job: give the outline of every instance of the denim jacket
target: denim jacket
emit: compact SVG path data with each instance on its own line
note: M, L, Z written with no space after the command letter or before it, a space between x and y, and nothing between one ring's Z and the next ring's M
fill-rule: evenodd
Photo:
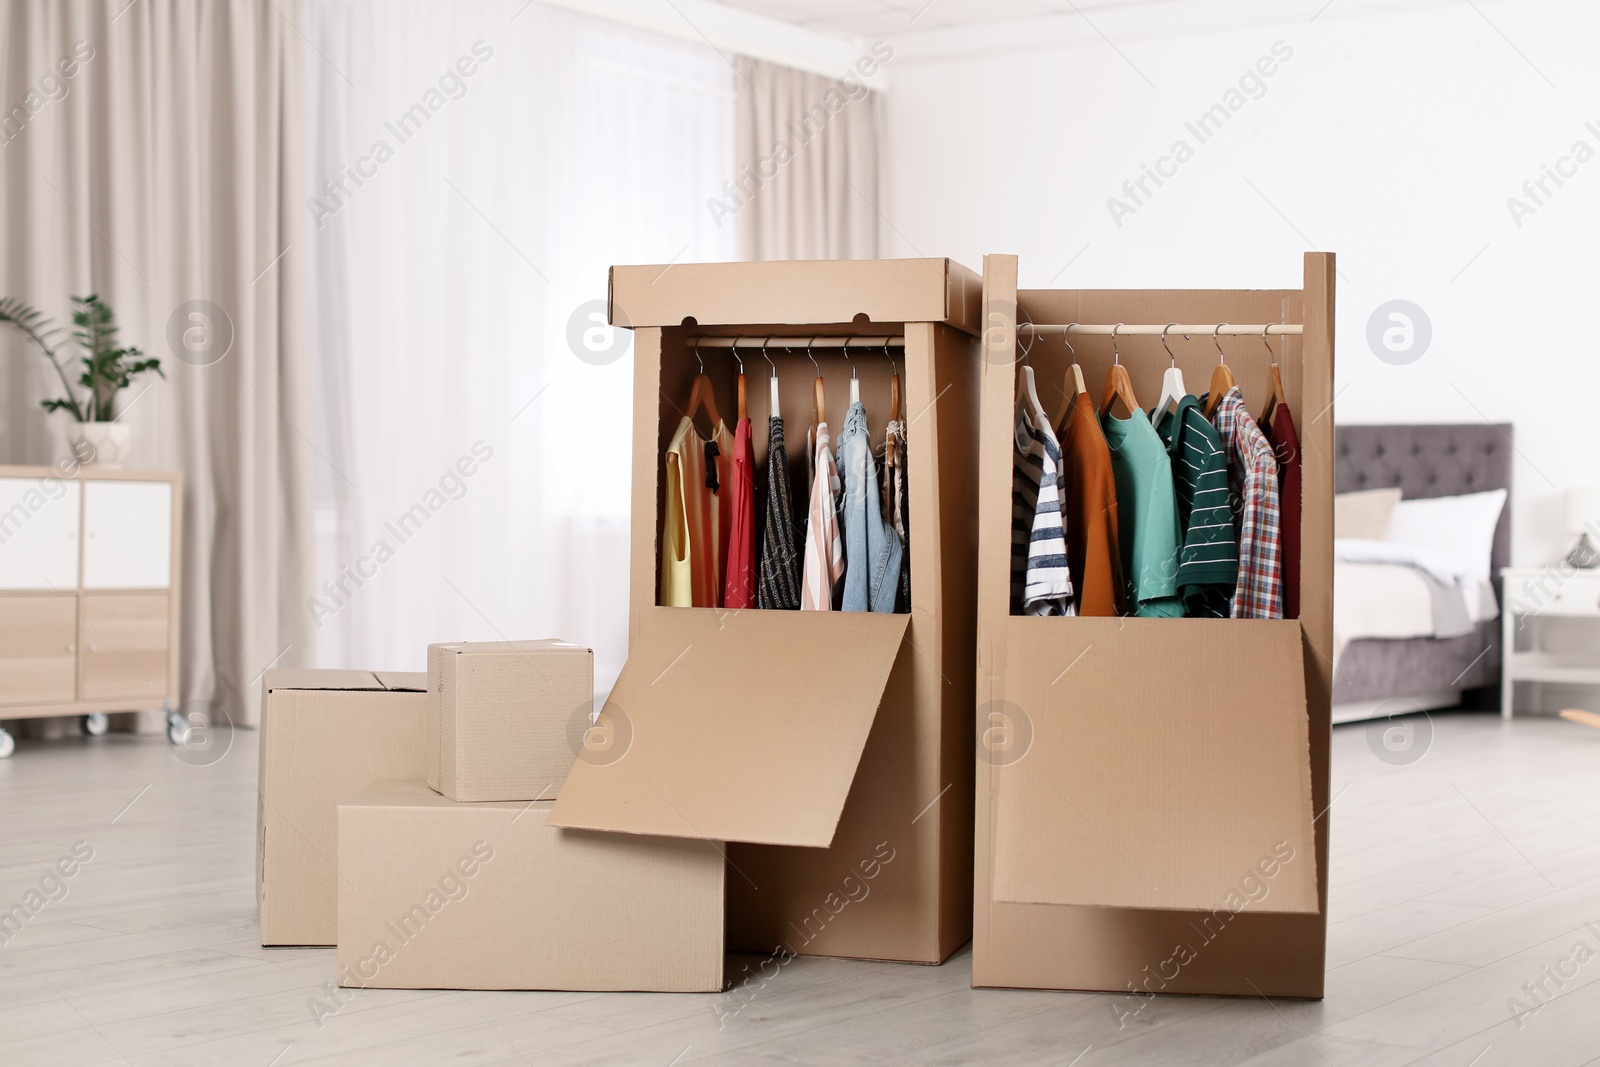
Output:
M903 548L899 535L882 514L878 475L868 433L864 408L858 401L849 408L838 441L838 460L844 484L841 512L845 533L845 569L841 610L893 613L899 583Z

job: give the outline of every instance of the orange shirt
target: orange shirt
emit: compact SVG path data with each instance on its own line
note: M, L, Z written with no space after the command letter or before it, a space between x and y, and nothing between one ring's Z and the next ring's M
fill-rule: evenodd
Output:
M1124 585L1121 565L1116 488L1108 445L1099 424L1099 417L1087 393L1077 395L1071 411L1058 432L1063 468L1063 493L1070 572L1079 616L1118 616L1126 614Z

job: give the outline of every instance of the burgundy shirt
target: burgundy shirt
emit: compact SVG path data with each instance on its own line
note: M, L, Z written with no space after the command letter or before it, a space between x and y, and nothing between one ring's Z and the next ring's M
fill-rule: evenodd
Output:
M1300 618L1301 532L1301 455L1297 433L1288 405L1280 401L1274 409L1265 433L1279 461L1280 499L1281 567L1284 618Z

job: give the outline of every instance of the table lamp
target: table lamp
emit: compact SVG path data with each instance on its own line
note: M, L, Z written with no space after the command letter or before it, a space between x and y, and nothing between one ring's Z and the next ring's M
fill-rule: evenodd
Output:
M1600 530L1600 487L1582 487L1565 490L1565 522L1568 532L1578 534L1580 538L1565 558L1566 563L1575 567L1589 569L1600 565L1600 550L1590 536L1592 530Z

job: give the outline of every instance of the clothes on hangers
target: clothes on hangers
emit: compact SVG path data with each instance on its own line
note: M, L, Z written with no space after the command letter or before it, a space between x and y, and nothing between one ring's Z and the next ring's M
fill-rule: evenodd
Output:
M1068 615L1074 612L1059 483L1061 456L1054 432L1045 413L1031 410L1027 395L1019 397L1016 417L1013 455L1012 592L1013 612L1034 615Z
M902 544L901 564L898 576L894 612L907 614L910 610L910 566L909 507L907 493L907 445L905 424L892 419L885 427L885 439L894 443L895 457L893 466L885 466L886 506L895 530Z
M1062 462L1061 477L1070 582L1076 593L1076 613L1083 616L1119 616L1127 613L1119 539L1119 510L1110 452L1090 395L1081 392L1069 400L1068 414L1058 432Z
M1130 418L1118 418L1106 410L1100 421L1109 447L1117 494L1120 551L1130 610L1140 617L1179 617L1184 613L1177 584L1179 534L1174 487L1168 452L1142 409L1135 409Z
M1280 401L1275 406L1263 431L1277 458L1279 466L1282 604L1283 618L1300 618L1301 515L1302 507L1300 446L1291 411L1286 401Z
M1159 420L1157 431L1166 446L1173 476L1179 529L1182 537L1178 560L1177 589L1187 617L1228 618L1238 572L1238 546L1230 504L1227 455L1216 429L1204 418L1198 399L1187 394L1180 399L1174 412Z
M765 609L797 610L801 605L797 529L794 519L783 419L779 416L769 418L769 440L767 458L767 505L758 571L758 607Z
M827 422L819 422L812 432L810 492L802 574L801 610L834 610L836 587L845 572L844 548L839 526L840 478L831 448Z
M725 583L727 551L731 520L731 493L722 488L731 482L732 439L722 421L717 424L709 441L701 436L689 417L684 417L666 449L666 510L662 551L661 604L669 606L720 607Z
M844 531L845 566L840 601L841 610L893 613L900 577L902 550L900 538L883 513L876 464L869 437L865 408L859 401L849 405L838 441L838 460L844 485L841 512Z
M1213 414L1213 422L1229 457L1230 489L1240 504L1237 520L1239 559L1238 579L1230 607L1230 618L1282 619L1281 537L1277 455L1247 409L1238 386L1227 390Z
M728 487L730 495L730 524L723 606L730 609L755 608L757 601L756 519L755 515L756 475L751 423L747 417L737 420L734 433Z

